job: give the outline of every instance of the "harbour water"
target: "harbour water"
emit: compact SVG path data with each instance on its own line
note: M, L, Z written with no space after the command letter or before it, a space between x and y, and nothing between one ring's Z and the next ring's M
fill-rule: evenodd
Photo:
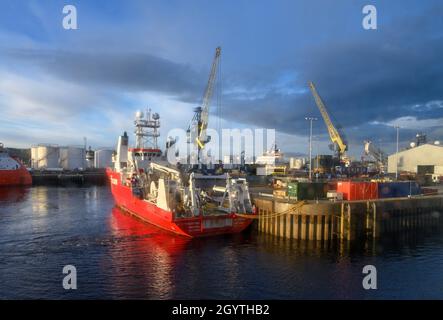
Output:
M396 236L390 239L324 243L273 238L250 230L242 234L192 240L176 237L138 221L115 208L109 189L105 186L83 188L38 186L25 189L0 189L0 298L5 299L270 299L423 299L428 298L443 299L443 235L441 227ZM378 290L364 290L362 284L364 265L373 265L377 267ZM62 285L63 275L62 270L65 265L75 265L77 272L77 290L65 290Z

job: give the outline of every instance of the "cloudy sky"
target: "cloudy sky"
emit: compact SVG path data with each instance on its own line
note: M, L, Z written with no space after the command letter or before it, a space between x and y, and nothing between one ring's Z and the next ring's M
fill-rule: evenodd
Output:
M222 46L221 109L222 126L228 128L276 128L277 142L286 153L306 153L308 126L305 116L315 116L320 119L314 125L314 152L328 153L328 138L326 129L307 86L307 81L314 81L335 123L341 127L349 144L349 152L358 158L363 152L363 140L370 139L389 152L395 149L395 125L401 125L401 142L404 147L419 130L425 132L431 140L443 138L443 4L439 1L387 1L312 1L262 1L258 0L214 1L151 1L29 1L0 0L0 141L12 147L26 147L35 143L82 144L84 135L93 147L114 146L117 135L124 130L132 131L133 112L148 106L161 115L163 138L171 128L187 128L193 109L201 100L215 48ZM362 29L362 7L367 4L376 5L378 15L378 30ZM77 7L78 30L63 30L63 7L68 3ZM209 122L217 123L215 110Z

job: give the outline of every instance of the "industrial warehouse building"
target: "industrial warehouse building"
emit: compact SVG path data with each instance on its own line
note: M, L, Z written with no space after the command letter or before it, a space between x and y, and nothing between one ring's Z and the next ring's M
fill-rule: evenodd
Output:
M398 172L404 171L417 173L417 167L428 166L434 167L438 170L443 168L443 146L434 144L425 144L415 147L402 151L397 154L390 155L388 158L388 173L396 173L396 162L398 159Z

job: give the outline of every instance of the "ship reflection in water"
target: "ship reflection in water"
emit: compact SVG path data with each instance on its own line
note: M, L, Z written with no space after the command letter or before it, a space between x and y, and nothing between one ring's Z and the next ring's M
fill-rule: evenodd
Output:
M2 204L2 203L9 204L17 202L23 201L30 190L30 187L0 187L0 209Z
M132 296L136 297L151 292L151 298L164 299L173 298L175 280L173 266L180 258L190 240L182 237L171 236L170 234L155 227L142 222L118 208L113 208L110 222L112 235L118 240L119 245L112 248L110 255L112 268L123 275L129 273L133 276L129 277L117 277L113 284L116 290L131 288L127 293L128 297Z
M0 189L0 298L83 299L219 299L228 298L237 299L363 299L442 298L443 235L440 229L400 235L388 241L341 243L287 241L257 234L253 229L240 234L191 240L171 235L144 223L115 208L108 187L74 188L61 188L40 186L26 189ZM378 274L378 290L367 291L362 288L362 268L369 264L376 265ZM62 267L69 264L77 268L78 289L67 291L62 288Z

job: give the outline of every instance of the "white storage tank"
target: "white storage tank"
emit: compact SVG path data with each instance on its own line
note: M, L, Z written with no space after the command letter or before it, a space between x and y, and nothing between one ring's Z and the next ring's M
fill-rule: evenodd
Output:
M90 146L89 148L86 152L85 156L86 164L86 168L91 169L89 168L94 168L95 151L94 153Z
M97 168L106 168L111 166L112 164L112 157L114 150L110 149L100 149L95 151L94 163L94 167Z
M66 146L60 148L60 163L61 167L65 170L69 170L82 169L84 168L85 156L85 151L83 147L73 146Z
M36 169L38 169L38 146L31 146L31 168Z
M66 147L61 147L59 153L60 158L59 159L60 166L64 169L67 169L68 157L68 148Z
M32 146L31 151L31 164L32 168L37 169L59 168L59 147L55 145L40 144L36 146Z

